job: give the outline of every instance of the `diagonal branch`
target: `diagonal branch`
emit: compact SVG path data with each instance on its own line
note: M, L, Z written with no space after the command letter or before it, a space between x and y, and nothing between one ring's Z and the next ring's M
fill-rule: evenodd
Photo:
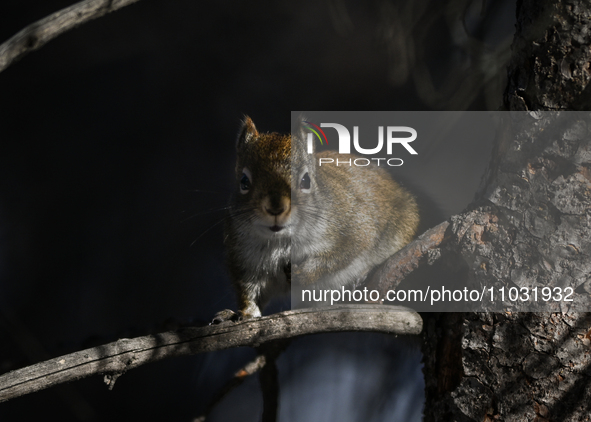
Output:
M247 320L242 322L190 328L130 339L122 339L112 343L80 351L7 373L0 376L0 402L66 382L79 379L95 374L105 374L105 380L111 389L118 376L141 365L167 358L244 346L256 347L269 342L310 334L329 332L358 331L365 331L395 334L419 334L422 329L422 320L416 312L400 307L364 304L366 305L343 305L330 307L287 311L269 316Z
M395 289L407 275L419 267L421 260L431 252L442 246L444 242L448 239L446 232L450 224L449 221L445 221L428 230L396 253L382 264L372 275L367 282L366 287L371 290L376 290L380 292L380 297L385 297L388 290Z
M28 53L41 47L52 39L65 32L91 20L101 17L108 13L119 9L133 3L139 0L84 0L54 13L26 27L2 44L0 46L0 72L1 72Z

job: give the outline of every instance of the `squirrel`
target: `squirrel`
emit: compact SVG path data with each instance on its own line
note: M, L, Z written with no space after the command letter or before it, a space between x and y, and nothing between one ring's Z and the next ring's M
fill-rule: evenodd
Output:
M225 244L230 275L239 297L239 313L226 310L215 315L214 323L232 319L259 317L268 301L275 296L289 293L292 274L302 285L317 288L354 287L364 280L370 270L380 264L413 239L419 222L418 207L414 196L393 180L386 170L377 166L358 167L352 166L318 165L319 158L344 158L334 151L310 152L305 149L305 135L300 122L294 136L276 133L259 133L250 117L246 116L240 129L236 145L235 190L230 201L230 209L225 228Z

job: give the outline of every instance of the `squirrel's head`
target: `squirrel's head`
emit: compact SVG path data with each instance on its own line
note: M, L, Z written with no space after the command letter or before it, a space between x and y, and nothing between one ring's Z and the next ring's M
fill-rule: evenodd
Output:
M251 119L246 116L239 132L237 143L236 190L234 197L237 213L244 213L246 219L264 236L290 236L292 231L292 197L310 194L314 184L313 155L307 154L301 141L292 142L292 136L275 133L259 133Z
M234 197L240 208L246 215L254 227L263 234L272 235L281 235L286 233L286 228L289 224L291 209L291 143L290 136L276 133L268 133L260 134L249 117L245 117L237 141L237 159L236 172L237 192Z

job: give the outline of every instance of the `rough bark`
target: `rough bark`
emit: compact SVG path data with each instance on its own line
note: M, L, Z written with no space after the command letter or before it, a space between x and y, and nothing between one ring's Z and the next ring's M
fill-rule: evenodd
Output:
M591 34L589 26L589 2L578 0L565 1L549 0L518 0L516 33L513 45L513 56L508 71L508 84L505 96L505 103L509 110L561 110L584 109L589 107L580 107L581 95L587 86L590 76L591 50L588 46L591 42Z
M445 253L462 257L468 268L468 283L501 284L509 286L572 286L588 296L591 267L591 186L589 172L591 165L591 137L587 126L591 113L574 125L561 128L560 136L544 137L544 129L560 127L561 114L541 114L536 110L567 110L587 108L590 55L590 4L582 1L523 0L518 2L518 22L505 100L508 110L532 110L530 125L503 134L498 139L480 198L470 210L452 220L453 239L446 247ZM588 421L591 417L591 316L587 313L569 312L564 306L556 305L551 313L465 313L430 316L425 322L426 421L444 420L465 421Z

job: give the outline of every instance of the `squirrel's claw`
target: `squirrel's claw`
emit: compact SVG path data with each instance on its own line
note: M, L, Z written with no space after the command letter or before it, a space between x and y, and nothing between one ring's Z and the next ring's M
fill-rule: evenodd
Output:
M243 318L243 314L240 310L236 312L229 309L225 309L217 313L216 314L210 324L210 325L214 325L229 321L236 322L240 322Z

